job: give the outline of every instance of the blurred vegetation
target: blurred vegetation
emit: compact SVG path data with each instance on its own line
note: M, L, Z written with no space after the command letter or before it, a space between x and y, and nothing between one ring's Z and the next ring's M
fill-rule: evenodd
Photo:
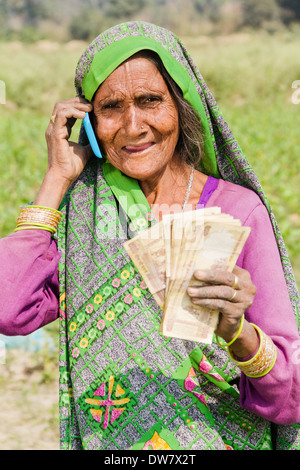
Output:
M79 0L26 0L0 0L0 36L5 40L11 40L16 39L28 42L46 38L68 41L72 39L88 40L95 37L103 30L114 24L130 19L142 19L168 28L181 35L190 34L226 34L243 30L247 28L256 29L262 28L271 33L287 29L292 30L299 29L300 13L300 0L148 0L87 0L83 2Z

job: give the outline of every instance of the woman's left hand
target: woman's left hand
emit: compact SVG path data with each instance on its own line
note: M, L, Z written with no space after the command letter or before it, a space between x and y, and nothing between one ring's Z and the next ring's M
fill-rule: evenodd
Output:
M204 286L199 286L189 287L187 291L192 301L195 305L204 306L219 312L219 322L215 333L227 342L233 339L239 328L242 316L248 308L252 305L256 292L256 288L252 282L249 272L239 267L235 266L232 272L220 270L206 270L204 271L196 270L194 274L195 279L204 283Z

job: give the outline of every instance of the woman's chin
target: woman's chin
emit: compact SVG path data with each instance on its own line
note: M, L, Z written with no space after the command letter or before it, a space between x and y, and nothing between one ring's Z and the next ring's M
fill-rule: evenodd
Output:
M129 155L123 158L118 161L109 159L112 165L119 169L123 173L128 176L132 178L140 180L144 180L152 177L161 171L164 167L163 162L158 162L154 155L150 153L144 153L139 155L135 153L133 156Z
M146 165L148 164L140 165L140 164L135 166L133 165L127 166L119 169L124 173L124 174L130 177L141 181L149 179L150 179L158 172L154 171L154 170L152 165Z

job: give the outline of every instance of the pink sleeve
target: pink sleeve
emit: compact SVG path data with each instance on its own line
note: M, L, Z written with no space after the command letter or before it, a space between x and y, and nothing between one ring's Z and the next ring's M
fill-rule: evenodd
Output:
M0 295L0 333L8 336L21 335L26 335L55 320L58 316L58 298L59 294L58 275L58 261L60 257L58 253L56 243L51 237L50 232L39 230L24 230L12 234L0 240L0 255L1 259L0 270L0 280L1 284Z
M279 254L272 227L265 207L260 204L252 212L244 224L251 226L252 230L238 264L249 271L253 282L257 289L257 293L252 306L246 313L247 320L258 325L263 331L271 337L277 348L277 360L272 370L266 375L260 378L249 378L242 374L240 388L242 406L273 422L283 424L291 424L300 421L300 369L295 348L299 346L299 336L295 319L286 285Z
M252 306L245 314L247 320L257 325L272 338L277 348L277 360L272 370L266 376L250 379L241 373L240 392L240 400L242 406L272 422L283 424L292 424L300 421L300 339L286 284L278 249L272 226L266 209L256 194L252 191L231 183L220 180L217 188L207 203L208 207L217 206L221 207L222 211L240 219L243 225L251 226L251 233L237 262L238 266L248 270L257 289L257 293Z

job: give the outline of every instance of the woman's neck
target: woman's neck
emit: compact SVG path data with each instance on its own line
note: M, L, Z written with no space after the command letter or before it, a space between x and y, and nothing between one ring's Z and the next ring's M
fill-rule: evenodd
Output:
M186 210L195 209L206 181L207 177L198 171L194 171L193 185L189 187L191 180L192 167L186 163L179 165L168 165L157 175L150 179L139 181L140 186L157 220L161 220L163 215L181 211L189 189L189 194Z

